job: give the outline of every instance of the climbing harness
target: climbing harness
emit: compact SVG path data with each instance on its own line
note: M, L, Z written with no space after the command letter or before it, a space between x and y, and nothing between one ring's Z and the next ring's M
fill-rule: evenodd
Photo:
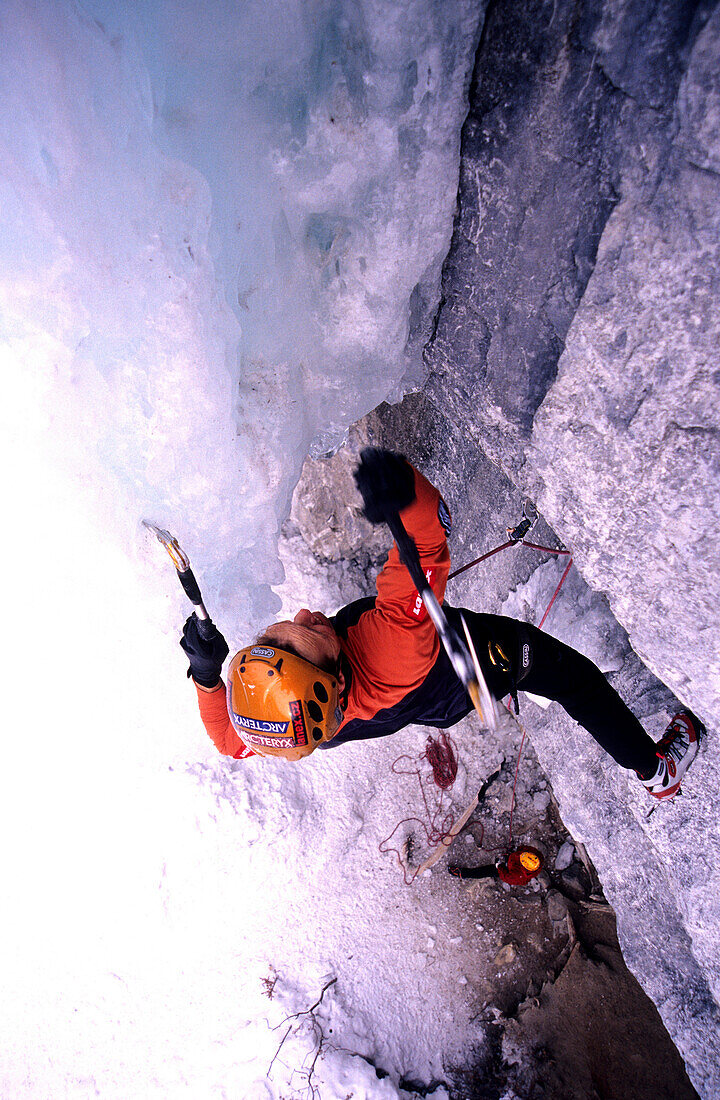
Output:
M516 715L519 715L519 710L518 691L516 679L514 675L512 661L499 642L492 639L488 641L488 654L490 662L508 677L510 682L510 693L514 706Z
M514 528L507 528L508 540L449 574L448 581L456 577L502 551L514 546L521 545L537 551L568 558L568 562L543 615L538 625L538 629L542 629L568 575L573 562L571 551L564 548L554 548L527 541L525 537L537 521L537 514L533 517L528 515L526 502L524 503L521 520ZM488 643L488 656L491 663L510 678L510 694L515 710L515 715L519 715L519 707L517 681L513 671L513 663L510 656L498 641L491 639Z

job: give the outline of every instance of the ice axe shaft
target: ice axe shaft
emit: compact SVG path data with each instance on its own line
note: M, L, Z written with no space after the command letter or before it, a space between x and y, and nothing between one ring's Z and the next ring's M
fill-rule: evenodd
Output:
M491 729L496 729L498 724L497 709L479 665L465 619L461 619L467 640L467 646L449 623L426 577L415 542L407 532L398 512L388 516L386 520L397 545L400 557L407 568L440 638L454 670L463 684L483 725Z
M201 637L210 638L214 627L203 601L199 585L191 567L187 554L183 551L175 537L165 530L143 519L143 525L156 536L167 552L175 567L179 579L184 591L193 605L195 614L198 620L198 631Z

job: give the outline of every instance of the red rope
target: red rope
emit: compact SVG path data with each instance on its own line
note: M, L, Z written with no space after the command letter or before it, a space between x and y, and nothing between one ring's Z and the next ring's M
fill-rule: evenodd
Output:
M452 579L457 576L484 561L503 550L517 544L514 540L510 540L482 555L476 559L452 572L448 576L448 580Z
M457 774L457 757L452 740L446 732L442 731L438 740L429 735L424 755L432 767L434 781L441 790L445 790L453 785Z
M515 803L515 795L521 757L526 735L525 727L521 727L522 731L522 737L518 753L513 786L510 813L508 844L508 854L512 848L512 836L513 818Z
M570 557L569 561L544 614L537 628L541 630L558 595L573 563L572 557Z
M553 548L525 541L523 541L522 545L535 550L542 551L557 555L567 555L571 554L571 550L557 548Z
M388 837L380 843L379 849L382 854L394 853L402 871L406 885L412 885L417 874L417 869L408 877L407 865L402 858L401 849L390 844L398 830L404 825L416 823L425 834L426 842L429 846L436 846L449 836L455 820L454 814L445 811L445 791L454 784L457 773L457 752L453 740L445 731L441 731L439 740L429 734L424 752L414 759L405 754L398 757L391 766L391 771L398 775L417 776L425 812L425 820L417 817L408 817L399 822ZM430 764L433 775L424 777L419 766L424 759ZM432 784L439 792L433 808L430 804L429 793ZM412 766L408 771L399 767L400 761L411 761Z
M463 566L448 574L448 580L452 579L484 561L503 550L512 546L522 545L532 549L558 555L569 555L571 551L564 549L560 549L548 547L523 540L513 540L511 539L500 545Z
M509 827L508 846L508 852L512 851L512 835L513 817L516 800L516 788L522 751L526 736L526 729L521 725L522 737L518 753L512 793ZM571 556L552 597L538 626L538 630L541 630L561 589L573 563ZM560 555L571 555L569 550L557 550L529 543L523 543L531 548Z

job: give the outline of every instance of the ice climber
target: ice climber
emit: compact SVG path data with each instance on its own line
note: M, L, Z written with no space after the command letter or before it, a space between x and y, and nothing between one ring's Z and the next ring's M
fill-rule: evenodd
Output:
M330 619L318 611L302 610L291 620L272 624L254 641L241 648L229 664L226 689L221 678L222 665L230 650L218 630L207 640L200 638L194 614L187 620L181 640L197 690L200 713L207 732L221 753L240 759L255 755L299 760L318 748L326 749L350 742L389 735L412 723L442 728L453 726L473 709L470 698L452 667L395 544L377 580L377 595L344 606ZM466 620L490 691L499 700L522 689L559 703L624 768L634 770L650 794L660 799L674 796L696 754L703 724L688 712L676 714L659 743L653 741L591 660L533 626L511 618L453 608L446 603L442 606L450 625L458 629L461 611ZM397 513L418 548L423 570L438 600L442 602L450 565L447 541L451 517L439 492L401 456L369 447L363 451L355 476L367 519L376 524Z

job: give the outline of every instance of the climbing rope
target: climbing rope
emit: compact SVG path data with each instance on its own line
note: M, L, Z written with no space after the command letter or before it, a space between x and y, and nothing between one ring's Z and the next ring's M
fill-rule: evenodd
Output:
M438 740L430 735L427 740L424 756L431 765L434 781L438 788L445 790L453 786L457 773L457 756L452 739L446 732L442 731Z
M522 752L526 737L526 731L522 724L518 723L522 732L521 742L518 751L511 801L507 847L509 852L512 848L513 826L513 818L516 799L516 789Z
M542 630L544 624L557 597L558 596L566 578L573 563L572 557L570 557L567 565L544 614L538 626L538 630Z
M570 556L569 567L572 563L571 551L560 548L553 548L529 542L523 539L510 539L492 550L484 554L463 566L451 572L448 576L448 580L453 579L468 570L472 568L498 553L513 546L521 545L531 549L559 556ZM566 571L560 583L565 580Z
M403 874L405 885L411 885L418 873L418 868L408 875L408 836L399 848L391 843L400 829L409 824L419 825L429 846L437 845L449 835L455 820L454 816L446 810L446 792L454 783L457 773L457 752L453 739L444 731L439 731L439 738L428 735L424 752L415 758L404 754L396 758L390 769L396 775L415 776L419 784L425 815L424 819L417 817L408 817L399 822L388 837L380 843L379 849L382 854L394 853ZM424 761L430 764L431 775L423 774L421 768ZM407 760L409 767L402 766Z

